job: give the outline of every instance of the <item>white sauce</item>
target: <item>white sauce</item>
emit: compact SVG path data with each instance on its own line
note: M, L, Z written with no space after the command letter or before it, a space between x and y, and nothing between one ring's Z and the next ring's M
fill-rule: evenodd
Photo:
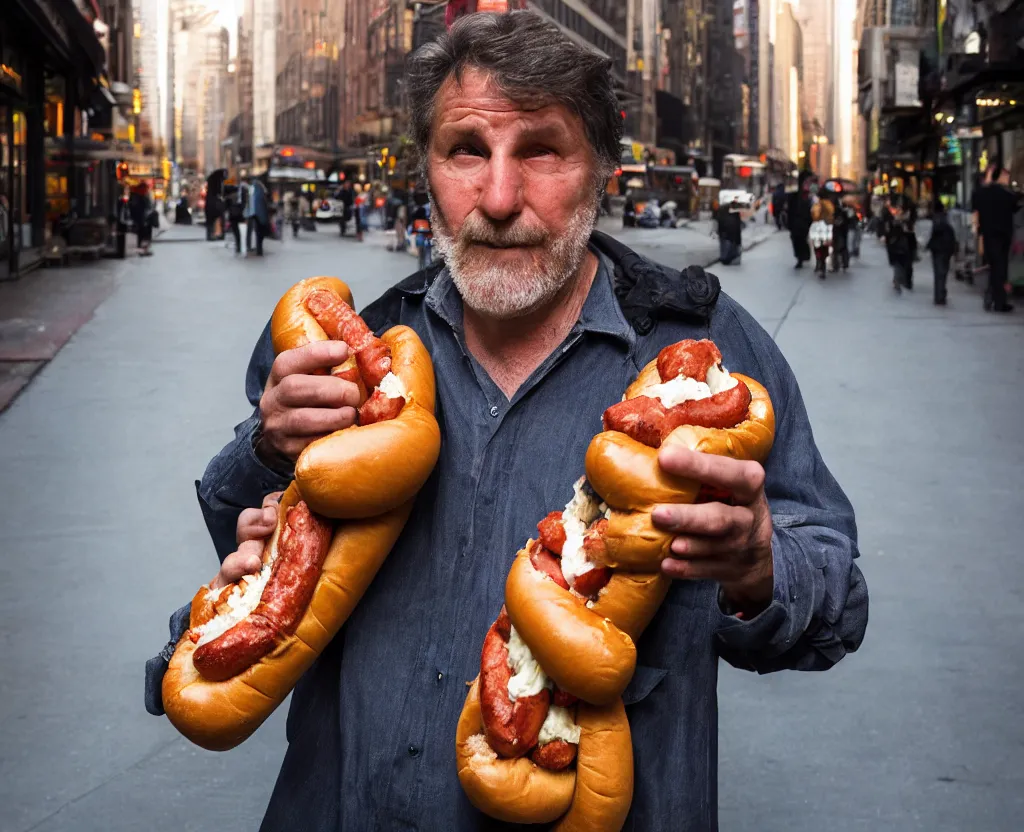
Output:
M402 398L406 398L407 394L400 378L391 371L384 376L377 388L387 397L391 399Z
M198 647L220 636L251 613L257 606L271 574L272 563L266 563L259 573L244 577L232 590L226 599L226 610L195 630L201 635L196 645ZM222 590L210 590L213 595L219 594Z
M687 401L693 401L707 398L736 386L739 382L719 365L713 365L706 373L706 382L699 382L689 377L679 376L667 382L650 386L643 391L642 395L659 399L665 407L670 408Z
M569 743L578 744L580 739L581 731L580 726L575 724L569 709L555 705L551 705L539 734L539 744L544 745L556 740L563 740Z
M595 564L587 559L583 546L584 536L589 526L603 515L600 499L589 489L584 489L585 478L581 477L574 485L574 496L563 511L562 520L566 535L566 540L563 546L561 560L562 574L571 586L577 577L595 568Z
M541 692L548 684L548 678L532 654L529 648L519 635L515 628L511 627L507 646L508 650L508 663L513 673L508 685L509 698L514 702L519 698L532 696Z

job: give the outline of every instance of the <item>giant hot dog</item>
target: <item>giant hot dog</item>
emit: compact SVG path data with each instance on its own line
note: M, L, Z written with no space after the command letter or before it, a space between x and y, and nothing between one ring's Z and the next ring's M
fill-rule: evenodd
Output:
M408 327L394 327L377 338L353 309L349 288L336 277L304 280L289 290L277 305L270 326L276 353L319 340L344 340L350 348L350 358L331 372L357 384L360 390L359 423L309 444L296 461L295 478L279 502L278 527L264 546L262 570L222 589L201 588L192 601L190 628L177 645L163 682L163 706L174 726L193 742L212 750L226 750L245 740L272 712L337 633L370 584L404 526L414 498L434 466L439 452L439 432L433 413L435 391L432 364L419 338Z
M670 581L660 573L660 563L668 554L672 535L655 527L650 514L658 503L690 503L729 496L706 492L699 483L665 474L657 462L658 449L665 443L679 443L703 452L765 461L774 438L774 414L765 388L751 379L725 371L718 348L710 341L684 341L665 348L628 389L623 401L604 412L604 431L592 440L586 459L587 476L576 483L573 497L562 512L553 512L538 523L538 535L515 558L506 582L504 608L484 641L479 678L472 685L458 727L456 745L460 781L473 804L494 818L524 823L554 822L558 832L620 830L632 801L633 763L629 727L621 697L635 670L636 643L668 592Z

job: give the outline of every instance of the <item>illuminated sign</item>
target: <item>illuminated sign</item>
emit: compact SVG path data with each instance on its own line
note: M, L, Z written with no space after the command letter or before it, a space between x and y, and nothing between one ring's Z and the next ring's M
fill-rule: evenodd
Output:
M5 63L0 63L0 77L7 85L12 87L20 93L22 89L23 80L22 75L11 66Z

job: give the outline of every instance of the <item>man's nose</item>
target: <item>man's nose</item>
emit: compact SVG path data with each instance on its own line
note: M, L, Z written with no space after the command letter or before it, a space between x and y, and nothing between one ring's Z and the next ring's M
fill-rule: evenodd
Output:
M485 180L478 201L478 209L491 219L500 222L510 219L522 211L524 206L524 181L521 167L517 161L495 155L489 161Z

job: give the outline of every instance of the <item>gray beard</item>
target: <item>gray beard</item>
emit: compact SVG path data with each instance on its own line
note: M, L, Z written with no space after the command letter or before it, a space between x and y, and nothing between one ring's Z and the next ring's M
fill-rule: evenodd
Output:
M587 252L589 239L597 217L597 201L574 215L564 235L547 242L536 266L526 276L521 265L479 263L479 255L469 255L470 244L452 234L444 216L431 196L433 231L438 250L444 257L448 269L465 305L479 314L499 320L510 320L527 315L549 302L577 275Z

